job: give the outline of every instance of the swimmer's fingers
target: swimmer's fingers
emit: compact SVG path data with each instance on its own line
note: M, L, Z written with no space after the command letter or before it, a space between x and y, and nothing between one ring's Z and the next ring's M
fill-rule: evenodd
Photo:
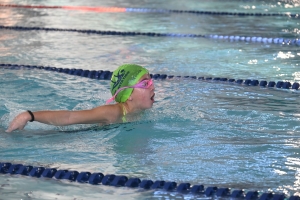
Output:
M15 130L23 130L27 123L23 124L16 123L13 121L9 126L7 130L5 132L9 133Z
M23 130L26 124L24 125L11 124L5 132L9 133L10 132L11 132L15 130Z
M18 129L19 130L23 130L29 120L31 116L27 116L29 115L28 112L23 112L25 113L22 113L15 117L11 123L10 124L7 130L5 131L7 132L11 132Z

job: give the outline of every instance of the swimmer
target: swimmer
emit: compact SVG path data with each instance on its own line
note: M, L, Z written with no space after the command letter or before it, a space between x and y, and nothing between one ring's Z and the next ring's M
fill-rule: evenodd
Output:
M29 122L35 121L46 124L58 126L63 126L75 124L99 124L103 125L108 124L126 122L126 116L129 114L137 113L150 108L153 106L155 93L154 92L154 85L149 73L148 70L141 66L133 64L123 64L118 69L113 72L110 84L110 90L113 97L106 101L106 105L99 106L89 110L70 111L66 110L50 111L37 111L33 112L29 111L23 112L16 116L10 124L6 132L11 132L15 130L23 130L29 120ZM117 102L113 104L108 104L113 101Z

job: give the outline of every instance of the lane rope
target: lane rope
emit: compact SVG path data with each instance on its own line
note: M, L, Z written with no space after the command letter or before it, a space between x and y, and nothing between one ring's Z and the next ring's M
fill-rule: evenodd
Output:
M297 82L292 83L287 81L271 81L251 79L238 79L219 77L209 77L185 76L179 76L163 74L150 74L151 78L155 80L179 79L179 78L195 80L208 81L227 83L236 84L246 86L255 86L271 88L298 90L299 88L299 83ZM53 72L57 72L77 76L100 80L110 80L113 72L105 70L87 70L71 68L72 69L66 68L59 68L48 66L27 65L9 64L0 64L0 68L5 69L17 70L24 69L39 69Z
M234 12L224 12L210 11L188 10L174 10L166 9L144 8L136 8L114 7L107 7L99 6L95 7L83 6L57 6L35 5L29 5L7 4L0 4L0 7L9 8L14 8L37 9L55 9L78 10L82 11L103 12L124 12L147 13L172 13L185 14L208 15L226 15L242 17L248 16L261 17L286 17L293 18L297 19L300 18L300 14L294 14L289 12L283 13L256 13Z
M93 185L102 185L119 187L140 188L147 190L161 190L171 192L176 192L184 194L188 194L199 195L207 197L227 198L231 198L243 200L300 200L300 196L292 196L288 197L282 193L275 193L271 192L261 193L255 190L246 192L241 189L232 190L228 187L220 187L214 186L205 188L202 184L193 185L189 183L177 183L173 181L158 180L154 181L148 179L132 178L122 175L109 174L105 175L100 172L79 172L75 170L67 170L52 168L47 168L39 166L35 166L19 164L14 164L7 162L0 162L0 174L20 175L38 178L65 180L84 184L85 183Z
M192 34L169 33L140 32L131 32L113 31L105 30L107 31L95 30L70 29L54 28L34 27L12 26L1 26L0 24L0 29L14 30L19 31L46 31L51 32L55 31L64 32L75 32L87 34L107 35L118 36L139 36L162 37L168 37L191 38L197 38L201 37L202 38L222 40L232 41L239 42L248 42L270 44L291 45L300 46L300 39L296 38L293 39L289 38L270 38L258 36L254 36L250 37L251 36L218 35L208 34L210 35Z

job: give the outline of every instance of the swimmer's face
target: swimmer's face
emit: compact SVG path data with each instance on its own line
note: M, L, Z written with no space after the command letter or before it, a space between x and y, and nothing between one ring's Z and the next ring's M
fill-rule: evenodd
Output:
M129 99L130 100L133 102L134 102L136 108L139 109L143 110L151 108L153 106L155 93L154 92L155 88L153 83L152 85L151 85L147 88L134 88L134 89ZM139 82L146 80L151 80L151 78L149 74L148 73L144 75L139 79Z

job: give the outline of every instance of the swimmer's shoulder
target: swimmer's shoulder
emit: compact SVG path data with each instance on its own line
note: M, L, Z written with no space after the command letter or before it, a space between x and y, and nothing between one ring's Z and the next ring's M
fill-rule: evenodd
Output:
M123 116L123 109L122 104L118 103L115 104L103 105L102 105L95 108L92 110L96 111L96 115L100 115L101 119L103 117L108 124L112 123L116 123L120 122L120 118L121 120Z

